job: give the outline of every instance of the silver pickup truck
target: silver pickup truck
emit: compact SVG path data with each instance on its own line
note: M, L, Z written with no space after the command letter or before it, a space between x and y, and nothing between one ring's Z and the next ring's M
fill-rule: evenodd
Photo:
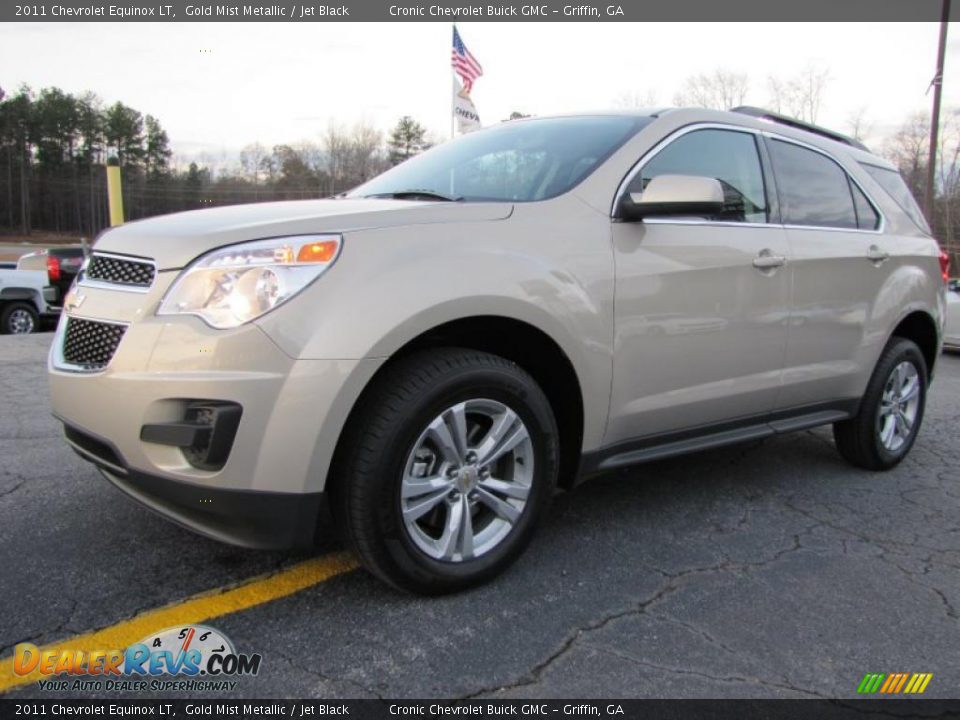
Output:
M49 280L47 271L0 268L0 334L28 334L40 330L42 320L55 318L59 313L59 308L53 306L57 295L57 289L49 285Z

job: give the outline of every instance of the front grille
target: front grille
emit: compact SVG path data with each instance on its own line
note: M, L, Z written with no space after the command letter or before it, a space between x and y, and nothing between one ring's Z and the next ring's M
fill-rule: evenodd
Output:
M65 362L91 370L103 369L111 360L126 330L126 326L110 323L105 323L69 317L64 337L62 355Z
M151 262L93 254L85 275L87 279L95 281L132 287L148 288L152 284L155 274L155 268Z

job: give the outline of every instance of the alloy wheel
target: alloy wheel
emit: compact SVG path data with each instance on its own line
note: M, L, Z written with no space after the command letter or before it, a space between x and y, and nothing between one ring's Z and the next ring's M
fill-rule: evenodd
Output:
M910 438L916 424L920 402L921 380L917 369L911 361L905 360L896 365L885 383L877 416L877 433L883 447L890 452L898 452Z
M531 492L534 475L534 452L529 432L520 416L503 403L490 399L471 399L448 407L431 421L418 437L406 459L401 482L401 508L404 526L409 537L419 549L435 560L461 563L488 553L499 545L519 521Z

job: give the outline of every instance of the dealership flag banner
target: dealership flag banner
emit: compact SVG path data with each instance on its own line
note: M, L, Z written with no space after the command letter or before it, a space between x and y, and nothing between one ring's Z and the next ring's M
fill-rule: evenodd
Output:
M453 86L452 113L457 122L457 128L459 132L464 133L479 129L481 124L478 112L470 96L474 81L483 75L482 67L465 46L455 25L453 25L453 41L451 59L453 71L462 80L462 85L454 78Z
M481 128L480 118L473 102L465 88L460 88L458 83L454 83L453 114L457 121L457 128L460 133L467 133Z

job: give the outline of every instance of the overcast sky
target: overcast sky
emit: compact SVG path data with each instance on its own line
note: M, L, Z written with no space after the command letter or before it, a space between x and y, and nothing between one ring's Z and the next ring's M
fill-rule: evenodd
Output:
M88 23L0 24L0 86L9 91L26 82L35 88L54 85L71 92L94 91L108 103L119 100L161 120L181 161L202 152L231 157L244 145L256 140L268 145L318 139L332 118L347 125L363 119L386 131L403 113L413 115L442 138L449 134L451 25L444 23L195 23ZM934 23L847 24L687 23L476 23L458 23L464 41L485 69L472 94L484 124L498 122L513 110L541 114L609 108L626 93L654 93L659 104L669 105L686 77L720 68L749 74L749 104L768 103L767 76L791 77L811 64L830 70L819 123L846 131L850 114L865 107L875 144L912 112L929 109L932 96L925 94L934 70L938 26ZM947 52L945 106L960 106L960 37L953 37Z

